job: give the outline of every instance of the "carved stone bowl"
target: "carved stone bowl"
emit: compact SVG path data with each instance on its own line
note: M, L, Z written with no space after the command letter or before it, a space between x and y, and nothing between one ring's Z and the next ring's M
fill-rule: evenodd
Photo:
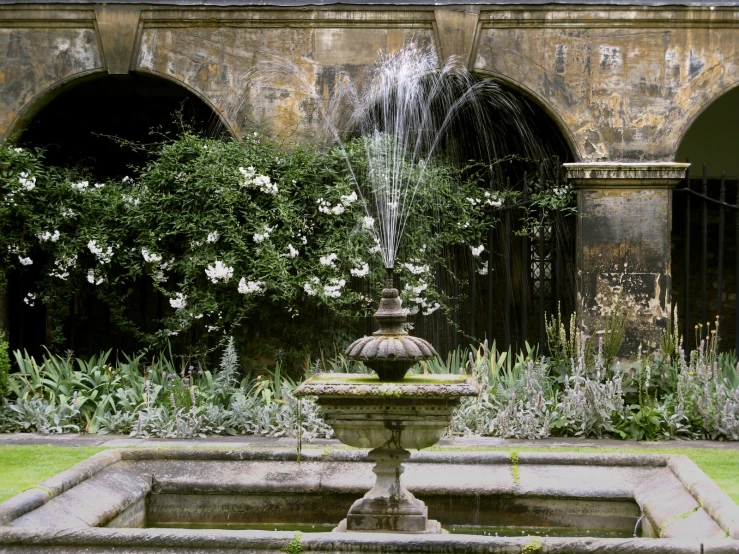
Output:
M396 383L383 382L375 375L333 374L319 374L304 382L296 391L297 396L316 396L323 411L326 422L333 427L338 439L345 444L360 448L374 448L389 447L407 449L417 449L426 448L438 442L449 423L453 411L463 396L473 396L478 394L479 386L472 377L465 375L410 375Z
M332 426L339 440L350 446L372 449L367 456L376 463L372 471L377 475L374 487L362 498L353 503L345 519L339 525L335 531L401 532L406 533L443 533L438 521L428 519L428 508L402 485L401 476L404 470L402 463L410 457L408 450L430 447L437 442L450 422L452 413L462 397L477 395L480 387L472 377L464 375L411 375L396 383L384 382L376 375L320 374L304 382L296 391L296 396L316 396L323 410L326 422Z

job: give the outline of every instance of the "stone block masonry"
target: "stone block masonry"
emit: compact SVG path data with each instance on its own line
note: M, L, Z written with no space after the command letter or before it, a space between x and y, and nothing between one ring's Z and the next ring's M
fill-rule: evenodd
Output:
M196 5L164 0L152 4L65 2L44 4L12 0L0 6L0 137L11 137L24 129L38 111L62 90L98 75L142 72L172 81L194 93L214 109L234 136L242 136L249 122L261 122L278 136L315 137L320 125L320 104L344 75L357 79L385 52L394 52L410 41L430 45L443 57L457 55L477 76L495 79L523 93L547 112L564 136L575 162L640 164L673 161L682 138L698 114L739 82L739 3L727 1L714 6L688 5L666 7L638 1L633 7L584 1L577 4L517 4L498 1L467 6L438 3L313 5L277 0L257 6L207 0ZM581 220L579 239L580 312L586 331L596 332L618 295L633 315L626 350L633 353L637 339L648 343L657 339L659 326L669 312L671 291L670 266L671 187L681 175L661 176L659 166L649 166L646 179L624 187L624 178L613 174L605 185L591 186L582 175L571 174L581 188L580 207L587 217ZM275 55L288 61L295 69L294 75L275 74L256 83L248 81L254 67Z

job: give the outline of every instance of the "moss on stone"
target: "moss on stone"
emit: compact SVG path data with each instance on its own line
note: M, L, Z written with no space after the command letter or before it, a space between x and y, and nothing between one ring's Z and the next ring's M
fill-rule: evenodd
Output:
M321 374L311 377L310 381L316 383L320 383L341 382L342 384L373 385L387 384L401 387L405 385L432 384L460 384L465 383L470 379L470 375L446 374L436 374L406 375L404 379L400 381L382 381L375 375L351 374L345 374L338 373L334 374Z
M517 451L511 451L509 456L511 463L511 472L514 483L517 487L520 483L519 460Z
M401 388L397 386L391 385L381 391L381 396L391 398L399 398L403 396L403 392Z
M699 504L696 508L689 510L677 515L660 526L659 531L659 536L662 537L664 531L668 527L677 522L690 516L698 511L701 507Z
M539 553L543 551L542 544L538 539L533 539L521 548L521 554L534 554Z
M304 552L304 548L302 544L302 532L297 531L289 544L280 551L288 554L301 554Z

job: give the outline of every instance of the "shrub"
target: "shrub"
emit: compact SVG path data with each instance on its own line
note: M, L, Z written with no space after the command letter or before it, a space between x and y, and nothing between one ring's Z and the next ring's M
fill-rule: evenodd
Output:
M243 141L203 138L186 132L177 139L154 146L149 163L124 178L97 182L87 170L58 168L45 164L42 151L0 146L0 259L3 267L23 274L31 263L44 276L35 283L29 280L23 293L29 304L43 301L58 330L72 294L95 297L106 305L116 326L150 353L171 343L174 351L197 357L212 350L225 335L233 336L239 349L251 358L276 358L278 351L290 345L282 357L289 367L298 367L304 357L351 338L358 317L367 315L385 280L382 259L375 240L379 232L353 181L368 170L363 140L346 141L341 149L318 149L308 143L288 148L261 135L245 137ZM423 175L423 183L414 196L395 268L404 281L402 296L410 311L428 315L445 308L443 297L436 288L438 271L449 274L443 249L458 245L475 248L477 262L484 265L481 245L493 220L490 210L517 201L516 191L492 190L484 167L459 168L438 157L422 167L408 162L403 171ZM148 284L164 298L162 318L152 328L142 328L138 315L128 309L129 290ZM572 194L537 182L536 206L570 210ZM56 336L56 348L64 339Z
M9 374L11 367L9 352L9 346L1 331L0 334L0 400L9 394Z

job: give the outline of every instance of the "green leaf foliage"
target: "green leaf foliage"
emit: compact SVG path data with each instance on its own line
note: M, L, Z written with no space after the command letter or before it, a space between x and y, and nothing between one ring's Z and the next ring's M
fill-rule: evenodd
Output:
M372 312L385 275L363 202L347 169L347 156L358 174L366 163L361 140L346 143L343 149L318 150L309 144L285 147L258 135L238 141L204 138L188 133L158 146L149 163L121 180L97 181L83 169L62 169L45 165L42 151L4 146L0 148L0 257L4 266L25 276L32 268L42 276L27 282L26 304L43 303L59 331L73 294L95 297L106 305L117 330L132 336L143 349L157 350L170 342L177 353L203 354L231 334L249 360L287 350L291 363L353 337L358 319ZM396 269L406 286L402 294L411 307L426 313L445 308L434 275L446 271L444 249L454 245L480 245L492 218L480 205L486 191L478 173L437 160L424 170L424 182L414 200ZM163 296L161 315L154 325L142 326L128 298L144 282Z

